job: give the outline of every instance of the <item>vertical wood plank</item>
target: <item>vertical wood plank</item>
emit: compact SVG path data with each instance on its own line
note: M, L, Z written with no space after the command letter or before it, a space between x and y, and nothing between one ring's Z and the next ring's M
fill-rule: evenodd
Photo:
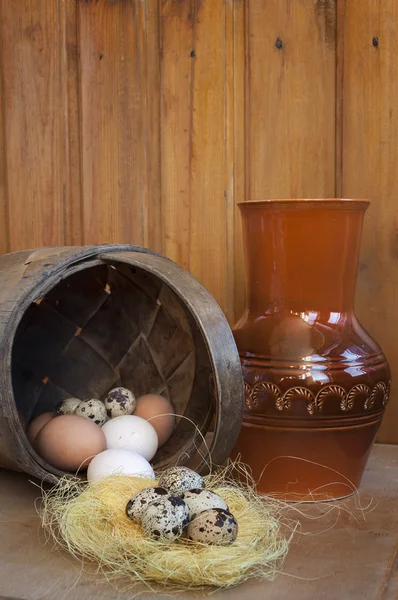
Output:
M359 319L381 345L389 360L392 370L392 397L381 429L380 440L398 442L396 422L398 418L398 356L397 352L398 326L396 315L398 303L398 181L397 171L398 150L398 65L396 58L398 51L398 38L396 34L398 23L398 4L393 0L380 1L376 0L350 0L346 6L344 45L344 106L343 129L343 196L369 198L372 202L365 221L357 294L357 307Z
M146 126L146 167L148 207L148 227L146 243L150 248L163 253L164 235L162 212L161 181L161 141L160 118L161 105L160 84L160 33L159 0L147 0L146 7L146 31L145 42L147 59L145 79L146 85Z
M18 10L13 0L2 0L2 21L1 26L4 112L5 124L10 250L30 247L64 243L64 210L66 177L63 135L64 101L62 95L60 60L61 48L59 3L42 0L22 0L18 4Z
M77 0L59 0L61 55L60 60L61 76L61 95L64 100L64 113L62 139L65 150L66 185L63 192L64 222L64 244L69 245L80 245L83 241L81 210L81 184L80 121L78 79L79 68L78 59L77 19Z
M162 204L164 232L164 253L188 270L190 266L191 189L192 149L192 139L193 85L195 74L195 55L196 17L195 2L188 1L183 3L173 0L161 0L160 5L161 26L160 30L161 50L161 145L162 167Z
M197 2L196 1L193 13L193 40L192 51L196 52L193 58L184 53L181 59L192 63L191 96L191 145L189 149L191 156L190 178L191 182L190 196L189 249L189 270L209 288L226 312L227 273L226 248L227 241L226 222L226 189L227 185L226 170L226 120L225 43L225 3Z
M216 3L193 0L183 3L177 0L161 0L161 43L162 51L161 74L162 112L161 116L162 148L162 196L164 231L164 252L190 271L210 290L230 319L234 321L235 202L241 179L235 180L236 167L240 159L236 151L236 129L235 78L237 29L241 26L243 2L220 2Z
M248 193L251 200L267 198L334 196L335 180L335 0L251 0L248 4L248 114L247 159Z
M344 48L345 24L346 0L337 0L336 13L336 99L335 122L336 146L335 151L336 160L335 165L335 193L336 197L342 197L343 149L343 125L344 103Z
M79 0L80 95L81 103L82 175L84 243L115 242L127 242L156 247L160 245L159 153L157 144L159 123L156 105L158 101L158 71L155 44L157 12L155 2L110 2L106 0ZM149 224L155 225L156 231L149 231Z
M190 155L190 207L189 211L190 219L187 224L189 239L189 269L216 297L224 311L227 311L227 262L226 258L227 244L226 220L227 214L226 202L227 186L226 99L227 95L225 77L226 44L225 33L225 2L213 3L203 2L193 2L187 21L191 20L193 36L191 50L180 55L181 62L191 63L190 100L190 144L188 148ZM182 2L170 2L169 6L177 7ZM170 49L174 41L170 40L164 47ZM178 237L178 229L173 232ZM176 105L176 118L179 111ZM193 51L196 56L189 56Z
M0 254L8 252L9 248L8 206L8 189L7 180L6 157L5 119L5 105L4 82L3 54L1 40L0 43ZM0 2L0 24L2 21L2 7Z
M237 202L244 200L244 184L245 180L244 165L244 0L226 0L225 5L225 142L226 187L225 192L226 214L226 279L225 312L231 323L237 320L237 312L241 310L241 288L238 283L240 274L239 269L243 266L242 257L242 245L239 214Z
M229 0L227 7L227 24L226 33L228 56L226 70L231 80L231 86L228 96L229 100L227 117L229 124L229 128L234 130L229 134L232 141L229 154L232 158L232 166L229 179L233 192L233 196L229 213L231 223L227 230L227 260L231 261L229 269L233 277L234 305L227 311L231 324L235 323L241 316L245 306L245 284L241 220L237 202L243 202L246 198L245 143L246 124L245 109L245 62L246 52L245 17L248 4L248 0ZM230 288L226 293L230 295Z

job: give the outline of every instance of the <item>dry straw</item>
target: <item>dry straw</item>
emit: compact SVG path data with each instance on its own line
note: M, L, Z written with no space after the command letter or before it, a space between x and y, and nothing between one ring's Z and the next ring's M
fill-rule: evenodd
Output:
M127 580L129 584L157 582L161 584L185 589L204 585L224 588L236 585L251 577L272 579L280 568L288 549L289 540L282 536L279 519L280 503L264 500L256 494L249 476L242 465L232 464L206 477L206 486L223 497L238 521L239 529L237 540L231 546L223 547L197 544L183 538L169 544L145 538L138 527L125 516L125 506L130 497L142 488L154 485L154 481L120 475L115 475L91 484L75 478L65 477L51 491L43 491L43 502L40 510L43 526L54 540L83 562L94 562L106 580ZM246 483L237 483L236 474L240 469L246 478Z

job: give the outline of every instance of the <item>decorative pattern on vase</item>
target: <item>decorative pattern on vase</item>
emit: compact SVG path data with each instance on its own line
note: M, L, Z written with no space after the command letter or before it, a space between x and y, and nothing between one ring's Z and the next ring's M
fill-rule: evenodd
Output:
M279 411L289 411L292 407L292 401L297 398L302 399L306 404L307 413L312 416L321 413L330 400L337 397L340 399L340 409L343 413L347 413L353 409L355 401L361 397L363 397L362 409L365 414L372 409L379 410L385 407L389 399L390 387L390 382L378 382L371 388L364 384L357 384L348 391L339 385L327 385L319 390L316 394L308 388L300 386L292 387L284 392L275 384L271 382L259 382L251 385L245 380L245 400L246 408L252 412L258 412L261 407L261 396L268 394L273 397L275 408Z
M369 202L362 200L308 199L269 199L239 203L243 221L243 239L246 273L246 306L233 331L240 357L245 384L245 410L242 429L236 450L251 469L261 493L280 493L284 499L312 498L312 492L327 499L345 497L358 487L389 396L391 375L388 363L379 345L362 326L355 314L354 301L363 217Z

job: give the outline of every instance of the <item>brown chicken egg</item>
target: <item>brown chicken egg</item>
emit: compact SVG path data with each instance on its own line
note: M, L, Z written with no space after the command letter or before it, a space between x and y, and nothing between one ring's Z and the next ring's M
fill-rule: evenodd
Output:
M91 420L75 415L62 415L54 418L43 426L36 437L35 445L40 456L52 465L62 470L75 472L78 469L86 469L93 457L106 449L106 441L105 436L101 428Z
M30 442L33 442L40 431L44 426L47 423L53 418L53 412L47 412L41 414L30 422L27 429L27 436Z
M161 395L153 394L147 394L138 398L133 416L138 416L150 422L158 436L159 447L165 444L170 437L173 431L175 421L174 408L170 401Z

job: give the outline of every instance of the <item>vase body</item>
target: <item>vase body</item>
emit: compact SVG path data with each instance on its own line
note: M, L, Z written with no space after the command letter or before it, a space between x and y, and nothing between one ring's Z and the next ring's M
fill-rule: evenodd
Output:
M380 347L360 325L354 313L354 298L363 218L368 201L332 199L328 200L271 200L241 203L246 271L247 303L243 316L233 330L240 356L245 384L245 412L243 426L235 452L251 467L260 492L288 500L315 501L342 498L354 492L358 487L388 399L390 384L390 369Z

